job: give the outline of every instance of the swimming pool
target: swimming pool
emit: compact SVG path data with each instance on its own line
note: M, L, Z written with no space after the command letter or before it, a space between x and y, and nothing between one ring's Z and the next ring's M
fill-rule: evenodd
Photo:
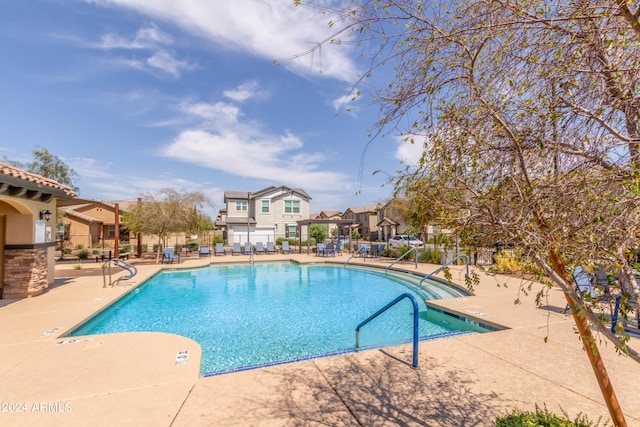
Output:
M408 292L417 297L420 313L419 331L421 339L488 330L478 325L426 307L424 299L459 296L460 292L443 285L429 284L422 290L415 286L418 280L405 275L387 274L380 270L325 264L268 263L251 265L243 264L211 266L197 269L162 271L96 316L67 335L72 336L139 331L165 332L186 336L198 342L202 348L202 362L201 371L203 375L231 371L342 352L354 351L356 325L402 293ZM360 347L393 345L412 338L413 310L411 302L406 299L389 310L360 331Z

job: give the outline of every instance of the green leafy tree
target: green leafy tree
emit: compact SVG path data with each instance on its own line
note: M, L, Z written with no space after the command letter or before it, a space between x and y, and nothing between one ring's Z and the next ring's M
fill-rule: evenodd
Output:
M200 213L197 209L206 205L211 204L209 199L200 192L184 192L169 188L165 188L156 193L146 193L141 196L141 201L129 209L122 217L122 221L130 232L157 236L158 240L157 261L160 256L160 246L168 247L168 239L171 234L180 232L193 233L205 230L212 225L213 221L207 216Z
M327 226L323 224L311 224L310 227L310 236L317 242L324 242L328 235Z
M39 147L32 151L33 157L33 161L25 164L16 161L8 160L5 155L4 160L9 164L43 176L47 178L52 179L70 187L77 192L78 188L75 184L78 178L78 174L57 156L52 154L45 148Z
M573 286L567 267L595 263L611 268L620 278L623 316L630 308L624 301L639 299L639 288L628 257L630 248L638 247L637 229L640 222L640 29L639 10L632 2L587 0L579 2L440 0L432 2L363 0L349 3L343 10L324 10L338 17L330 23L336 32L326 43L360 42L369 47L371 69L364 73L359 86L373 88L372 96L382 108L374 135L400 131L407 143L422 144L424 155L401 171L394 182L410 196L429 195L425 199L443 227L485 243L500 241L518 243L546 275L538 278L548 286L557 286L563 290L613 422L621 427L627 425L601 358L592 328L638 362L640 355L629 346L628 337L620 339L604 326L597 314L604 307L583 299ZM393 79L374 82L386 65L393 66ZM326 9L326 2L314 6Z

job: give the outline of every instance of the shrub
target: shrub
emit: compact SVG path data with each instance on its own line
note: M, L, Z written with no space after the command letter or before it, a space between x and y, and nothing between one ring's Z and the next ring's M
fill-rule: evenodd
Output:
M440 250L431 248L427 248L419 252L419 256L418 261L422 263L426 263L437 264L440 262Z
M520 271L522 268L521 264L515 256L501 252L495 254L494 257L496 269L498 272L505 273Z
M88 249L81 249L78 253L78 258L82 260L86 260L88 258L89 254L89 253Z
M62 252L64 254L71 254L73 249L73 247L68 246L64 246L66 247L63 247Z
M84 249L84 245L82 244L77 244L76 247L77 250L81 250Z
M569 420L567 414L563 413L564 417L560 417L548 411L545 405L543 410L536 405L535 411L523 411L516 408L510 413L504 416L496 418L495 427L525 427L529 426L536 427L595 427L600 426L600 420L595 424L582 414L580 414L572 421Z
M97 255L100 254L100 249L93 249L92 252L93 255Z
M220 236L214 236L212 244L215 245L217 243L224 243L224 239Z

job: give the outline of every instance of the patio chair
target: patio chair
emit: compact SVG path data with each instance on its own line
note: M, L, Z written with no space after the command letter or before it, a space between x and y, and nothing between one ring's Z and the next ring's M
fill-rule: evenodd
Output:
M246 242L243 249L243 254L249 255L251 254L253 250L251 242Z
M231 251L232 255L232 256L236 254L242 254L243 252L239 242L237 242L233 244L233 247Z
M268 241L267 243L266 250L266 254L272 253L276 255L277 251L272 241Z
M198 252L199 256L199 257L206 256L212 257L211 256L211 250L209 246L205 245L202 246L201 245Z
M264 254L265 252L265 250L262 242L256 242L255 254L256 253L260 253Z
M291 250L289 246L289 242L285 240L286 241L282 241L281 248L281 252L282 254L287 253L291 254L292 251Z
M180 254L176 255L173 248L165 248L163 252L161 263L164 263L166 259L168 264L173 262L173 261L177 259L177 262L180 263Z
M224 248L223 243L216 243L215 250L215 254L213 255L217 256L219 254L225 255L226 257L226 251Z
M336 253L335 252L335 248L332 242L325 244L324 255L325 256L330 256L335 257Z
M324 256L325 254L325 244L323 243L317 243L316 248L316 256Z

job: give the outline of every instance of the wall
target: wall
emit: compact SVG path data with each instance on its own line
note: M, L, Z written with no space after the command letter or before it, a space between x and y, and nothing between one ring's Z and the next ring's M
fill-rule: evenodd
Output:
M44 292L48 285L53 282L52 254L54 249L55 242L35 245L6 245L5 250L5 270L3 298L21 298L38 295Z

